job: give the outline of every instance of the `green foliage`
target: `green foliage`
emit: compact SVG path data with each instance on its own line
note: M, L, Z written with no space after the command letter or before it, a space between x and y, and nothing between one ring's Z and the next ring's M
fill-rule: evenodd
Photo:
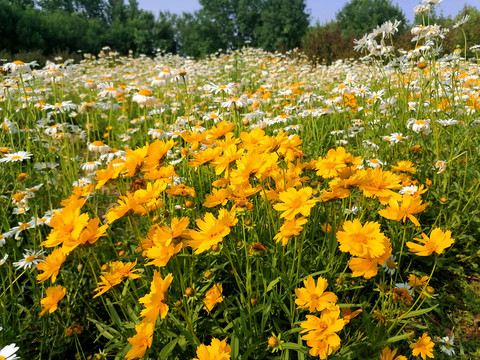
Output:
M376 27L389 20L391 21L398 20L402 22L400 32L406 28L406 19L404 14L398 6L392 4L391 0L351 0L337 13L336 18L342 29L342 35L345 39L349 39L351 37L359 38Z

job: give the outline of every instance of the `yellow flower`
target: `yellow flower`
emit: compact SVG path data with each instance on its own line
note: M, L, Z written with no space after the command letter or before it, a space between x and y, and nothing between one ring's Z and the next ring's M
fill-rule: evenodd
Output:
M401 355L395 357L396 353L397 353L398 349L390 350L390 348L389 347L385 347L382 351L382 352L379 359L382 360L407 360L407 358L406 357Z
M230 356L231 350L230 346L227 344L227 339L220 341L219 339L213 338L210 345L207 346L202 344L197 347L196 355L198 357L191 360L230 360Z
M343 225L343 231L338 231L336 235L337 239L340 244L340 250L343 252L348 252L354 256L364 257L368 256L373 258L378 257L384 254L386 249L384 240L385 236L380 230L380 224L376 222L366 222L363 226L358 219L351 221L346 221Z
M412 242L407 242L406 244L411 252L415 253L419 256L428 256L435 252L435 253L440 254L448 247L454 243L454 239L451 236L451 231L447 230L448 231L444 232L439 228L435 228L431 233L429 238L425 233L422 233L422 239L413 238L423 244L419 244Z
M290 188L284 191L279 194L279 199L283 203L278 203L273 206L275 210L280 211L284 212L279 216L288 220L293 220L297 214L301 214L304 216L309 216L311 209L318 200L311 200L312 192L312 188L308 187L306 188L302 188L298 191L294 188Z
M212 288L207 291L205 298L202 302L206 305L202 308L208 311L209 312L214 308L216 304L220 303L224 300L224 296L222 296L223 287L222 284L215 284Z
M89 214L81 214L81 208L85 203L86 199L77 199L72 201L60 211L55 211L55 213L49 224L53 228L46 240L39 245L47 247L53 247L61 244L65 241L70 242L76 242L84 228L88 224L89 218Z
M307 345L311 348L309 352L311 356L318 356L322 359L324 359L335 350L339 349L341 340L339 336L336 333L344 328L345 322L344 320L339 318L340 310L337 306L333 306L328 309L323 310L319 318L310 314L305 317L308 319L299 325L304 329L300 332L308 332L307 334L302 336L302 340L307 340Z
M291 220L287 220L281 227L279 233L274 236L274 239L277 243L281 241L283 246L287 245L289 240L292 236L296 236L300 234L303 229L303 225L309 221L304 217L298 217L300 218L295 218Z
M419 355L421 356L423 360L426 360L427 355L430 358L434 358L434 355L432 351L435 344L431 341L431 336L430 338L426 332L418 339L419 340L415 343L410 344L410 348L412 348L412 352L413 356L417 356Z
M230 227L226 225L221 219L216 219L214 215L210 213L206 213L204 219L205 220L197 219L197 225L201 231L191 231L190 236L192 240L185 242L190 246L195 249L195 254L198 254L210 249L212 246L217 244L222 241L224 237L230 233Z
M299 309L308 308L310 312L317 311L321 311L329 307L337 301L337 296L332 292L324 292L328 285L328 281L320 276L317 280L317 284L315 284L315 281L311 275L305 280L303 281L305 288L301 288L295 289L295 293L297 297L295 301Z
M390 242L388 238L384 237L384 242L385 252L381 255L377 257L366 256L364 257L356 257L352 258L349 262L349 267L352 271L352 277L358 277L362 276L366 279L369 279L377 275L378 271L378 265L384 265L386 261L391 255L392 248Z
M391 165L391 169L392 171L403 172L408 172L413 174L416 173L416 170L412 162L408 161L398 161L396 166Z
M385 209L381 210L378 212L381 216L391 220L401 221L405 222L407 218L411 220L416 226L421 226L416 217L412 215L422 212L428 204L421 204L422 201L420 196L416 195L403 194L401 204L396 199L392 199L388 202L389 206Z
M47 312L52 313L57 309L57 305L60 300L66 295L66 290L63 286L59 285L58 286L50 287L46 289L46 297L40 301L42 306L43 306L43 310L40 312L40 316L43 316Z
M97 284L97 288L93 290L98 292L94 297L94 298L99 296L108 291L112 287L118 284L122 281L124 277L135 279L142 276L134 273L140 271L139 269L133 269L137 262L129 262L125 264L120 261L114 261L107 266L108 270L104 275L100 276L100 278L102 281Z
M150 288L150 293L139 299L140 303L144 304L145 308L141 312L141 316L145 318L143 321L153 323L154 325L159 315L163 320L166 316L169 308L166 303L166 299L165 294L168 288L173 280L172 274L168 274L163 280L160 274L156 269L154 273Z
M130 344L132 345L132 349L129 350L124 359L131 360L136 359L143 358L147 349L151 347L153 338L154 324L148 322L144 322L135 326L136 334L132 337L127 339Z
M39 271L40 270L44 272L38 275L36 278L40 284L45 281L51 277L52 283L55 283L56 278L59 272L61 266L66 259L65 255L61 248L57 248L52 251L52 253L46 257L45 261L38 263L36 267Z

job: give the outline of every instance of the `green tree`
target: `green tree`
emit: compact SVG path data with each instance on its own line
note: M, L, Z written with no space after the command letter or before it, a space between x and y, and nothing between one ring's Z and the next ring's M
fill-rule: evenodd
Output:
M387 21L400 20L401 24L399 28L400 33L404 31L406 27L406 19L404 14L398 5L393 5L391 0L351 0L336 14L336 18L342 29L342 37L346 39L353 37L358 38L371 31L378 26Z
M274 51L278 50L285 51L300 46L309 26L309 16L306 12L306 5L304 0L265 0L262 5L261 18L262 23L260 27L256 29L256 33L258 40L258 45L264 49L270 51Z
M0 3L0 32L3 36L0 36L0 50L14 51L18 43L18 40L16 34L16 30L20 15L18 11L9 3L2 0Z
M173 14L169 12L159 12L157 21L156 21L153 35L155 40L155 47L168 53L177 53L177 42L176 29L177 15Z

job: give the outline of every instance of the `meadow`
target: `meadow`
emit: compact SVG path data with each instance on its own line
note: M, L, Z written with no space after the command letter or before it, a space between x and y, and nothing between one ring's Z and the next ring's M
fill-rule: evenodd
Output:
M251 48L216 53L199 61L159 52L155 58L122 56L107 48L97 55L86 54L80 64L59 58L42 65L9 60L2 65L0 92L0 244L1 304L0 359L237 359L479 359L480 339L479 260L480 214L480 68L474 43L445 55L439 49L445 30L429 24L412 29L412 49L399 50L391 40L397 25L389 21L358 41L355 48L366 55L360 60L340 60L331 65L312 66L298 51L274 54Z

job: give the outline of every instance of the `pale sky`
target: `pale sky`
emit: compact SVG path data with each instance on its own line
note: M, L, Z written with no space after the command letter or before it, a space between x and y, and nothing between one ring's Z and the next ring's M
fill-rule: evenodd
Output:
M193 12L201 8L198 0L178 0L174 1L168 0L138 0L141 8L151 11L156 15L160 11L170 11L171 13L180 14L183 12ZM322 24L334 19L336 14L349 0L307 0L307 10L311 15L312 24L318 21ZM440 4L436 5L437 13L442 15L455 17L465 4L474 6L480 10L480 0L443 0ZM421 0L393 0L392 4L398 4L406 16L408 21L413 21L413 8L421 2Z

